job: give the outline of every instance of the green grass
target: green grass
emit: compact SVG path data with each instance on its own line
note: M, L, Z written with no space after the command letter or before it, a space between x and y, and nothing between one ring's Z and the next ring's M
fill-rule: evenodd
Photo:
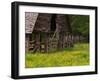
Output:
M66 48L63 50L62 51L58 51L50 53L38 53L32 54L26 53L25 62L25 67L28 68L43 67L53 67L68 66L78 66L89 65L89 44L85 43L83 44L77 44L73 46L75 47L70 48Z

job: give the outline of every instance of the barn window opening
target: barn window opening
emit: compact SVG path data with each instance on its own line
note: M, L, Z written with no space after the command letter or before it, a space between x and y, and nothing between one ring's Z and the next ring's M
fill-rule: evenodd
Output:
M55 31L56 29L56 14L53 14L51 18L51 31Z

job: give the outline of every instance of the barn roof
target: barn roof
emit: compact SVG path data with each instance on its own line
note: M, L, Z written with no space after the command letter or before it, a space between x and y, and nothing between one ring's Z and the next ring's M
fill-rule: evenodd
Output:
M38 15L38 13L30 12L25 12L25 33L29 34L32 33L33 29L34 29L35 23L37 19Z

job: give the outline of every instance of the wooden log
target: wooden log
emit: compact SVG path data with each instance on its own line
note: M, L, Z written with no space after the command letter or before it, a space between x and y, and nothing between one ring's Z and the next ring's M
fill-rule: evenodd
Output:
M29 43L35 43L35 40L31 40L33 41L29 41Z

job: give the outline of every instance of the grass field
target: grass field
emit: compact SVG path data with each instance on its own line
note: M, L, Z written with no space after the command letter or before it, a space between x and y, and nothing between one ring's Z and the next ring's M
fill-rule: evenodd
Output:
M60 51L58 51L50 53L38 53L32 54L26 53L25 62L25 67L28 68L43 67L56 67L60 66L58 67L63 66L78 66L89 65L89 44L85 43L83 44L77 44L73 46L75 47L71 48L65 48L64 50Z

